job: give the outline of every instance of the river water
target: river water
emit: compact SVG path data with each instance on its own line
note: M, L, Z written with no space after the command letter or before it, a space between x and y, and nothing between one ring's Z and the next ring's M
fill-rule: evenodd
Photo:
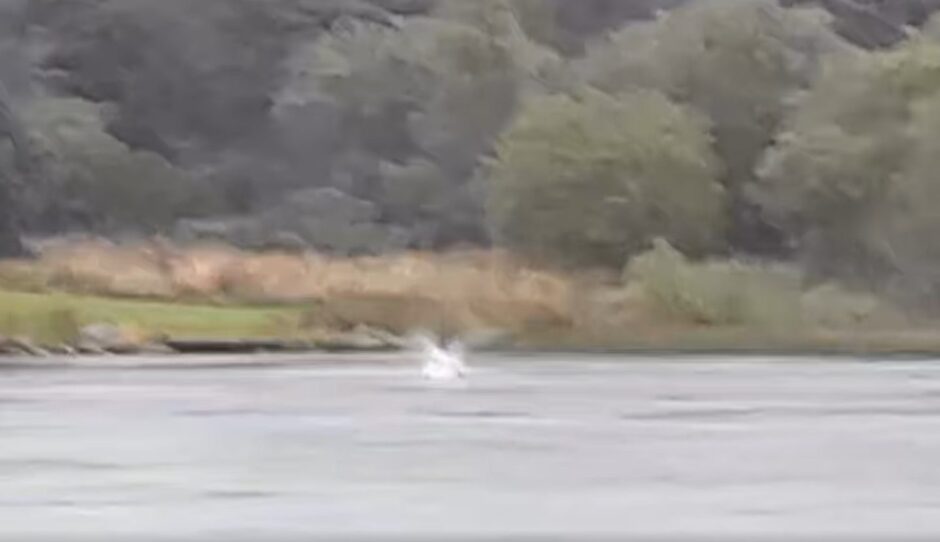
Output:
M356 357L251 365L134 368L106 360L92 368L0 369L0 540L138 539L223 540L355 535L380 538L562 534L691 537L759 536L940 539L940 363L925 361L735 359L556 356L514 358L489 355L474 358L471 378L463 384L427 385L409 360Z

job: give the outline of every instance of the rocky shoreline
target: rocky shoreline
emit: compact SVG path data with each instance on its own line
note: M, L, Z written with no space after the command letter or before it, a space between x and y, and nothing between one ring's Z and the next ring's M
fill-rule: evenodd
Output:
M318 340L296 341L273 339L168 339L136 344L88 344L43 346L21 338L0 337L0 368L37 367L229 367L268 366L284 364L317 363L361 361L380 363L402 362L402 353L408 352L403 339L389 337L385 339L360 331ZM474 352L505 354L521 357L579 355L616 356L635 359L666 359L676 362L684 360L745 359L843 359L861 361L907 361L930 362L940 361L940 348L924 347L868 346L814 346L802 345L790 347L767 345L763 347L693 346L554 347L525 346L508 341L477 341L470 346Z
M70 357L119 355L125 356L222 354L256 354L330 352L391 352L403 350L405 339L376 330L358 329L352 332L333 334L327 337L308 340L201 338L163 338L145 341L130 341L125 339L118 328L104 325L83 327L80 339L71 343L55 345L42 345L24 337L0 337L0 356L35 357L39 358L62 356Z
M108 324L95 324L81 328L77 341L56 345L43 345L24 337L0 337L0 357L9 356L43 358L53 357L179 355L343 353L391 353L406 350L408 339L383 330L366 326L358 326L349 331L325 333L316 338L305 339L255 338L181 338L165 337L141 341L127 337L119 327ZM511 342L509 334L496 330L469 335L463 339L474 349L485 349L508 346Z

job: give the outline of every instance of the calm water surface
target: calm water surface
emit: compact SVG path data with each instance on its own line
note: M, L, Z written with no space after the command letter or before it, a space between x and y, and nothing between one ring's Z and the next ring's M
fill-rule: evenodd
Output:
M89 538L106 534L115 539L230 539L235 536L350 535L477 535L535 534L713 536L742 534L940 537L940 363L827 360L617 358L561 356L520 358L476 357L472 377L465 385L423 384L414 365L367 359L273 366L213 368L0 369L0 540Z

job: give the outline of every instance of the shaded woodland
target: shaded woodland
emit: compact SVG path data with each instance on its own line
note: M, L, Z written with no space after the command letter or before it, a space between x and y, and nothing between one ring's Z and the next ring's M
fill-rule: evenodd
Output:
M0 254L18 256L30 240L80 233L125 240L160 235L182 243L213 238L248 249L287 248L345 255L497 245L538 260L570 266L621 268L660 239L689 258L761 259L797 265L809 282L833 279L926 309L940 309L940 214L932 209L939 195L940 56L939 0L479 0L0 0Z

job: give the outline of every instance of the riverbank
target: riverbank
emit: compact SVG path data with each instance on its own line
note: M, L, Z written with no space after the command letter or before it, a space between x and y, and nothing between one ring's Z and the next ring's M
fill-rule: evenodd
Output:
M172 364L189 363L201 358L207 363L226 365L224 354L233 354L240 364L252 363L236 354L279 354L279 359L306 359L318 353L372 353L395 352L401 348L402 337L364 325L345 331L306 327L310 308L301 305L279 306L220 305L111 298L61 293L28 293L0 290L0 355L35 358L99 356L104 353L129 359L148 357L165 365L167 355L181 358ZM526 354L546 354L585 353L635 356L668 355L687 357L719 355L738 356L758 355L781 356L864 356L929 358L940 356L940 335L929 329L874 332L805 330L790 334L762 332L757 330L707 327L671 327L626 330L621 334L592 335L575 329L553 335L508 336L495 331L469 336L475 349Z
M220 246L176 247L157 242L123 246L99 240L51 245L35 259L0 262L0 355L186 354L393 351L400 349L405 335L418 328L465 337L475 349L527 352L711 353L841 355L940 355L940 327L933 322L914 321L876 299L828 286L804 292L785 270L736 264L688 263L669 253L652 253L622 277L607 273L572 273L532 266L499 251L469 251L444 254L414 253L364 258L330 258L315 254L247 253Z
M0 354L37 356L121 354L125 355L278 352L296 352L354 350L359 351L395 349L394 338L383 336L380 331L361 329L343 333L303 327L307 308L300 306L211 305L195 303L124 299L62 293L29 293L0 290Z

